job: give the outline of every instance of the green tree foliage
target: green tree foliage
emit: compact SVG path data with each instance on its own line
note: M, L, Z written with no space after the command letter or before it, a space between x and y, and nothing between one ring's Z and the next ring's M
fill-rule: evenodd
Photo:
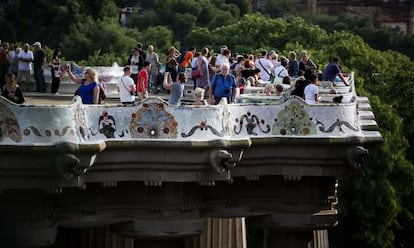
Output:
M234 4L231 6L237 6L237 7L240 11L240 16L245 16L243 15L251 13L252 9L251 1L247 0L227 0L226 2L230 4Z
M165 55L170 47L173 46L179 47L174 42L174 35L171 30L166 27L162 26L154 26L156 27L151 27L145 30L139 37L139 41L143 43L144 44L152 44L160 57L165 57L162 55Z
M375 20L373 20L356 16L350 16L343 14L337 16L315 15L305 15L305 18L308 22L317 24L329 32L332 32L336 30L342 30L354 33L362 37L364 41L368 43L373 48L384 51L389 50L394 50L407 55L412 59L414 59L414 35L411 34L407 35L401 35L401 31L395 28L385 27Z
M307 50L321 70L333 56L340 56L344 71L355 71L358 94L369 96L385 142L371 151L370 160L363 169L363 175L340 181L339 194L339 226L334 230L332 242L334 247L414 247L413 233L414 229L414 150L414 93L414 45L413 36L403 36L394 29L383 29L378 23L355 17L341 16L337 17L317 16L298 17L293 15L295 6L289 0L267 0L267 16L252 13L246 0L139 0L140 11L129 15L127 28L120 28L118 22L118 9L111 0L91 1L69 0L50 1L46 0L35 0L29 1L15 0L0 15L1 39L13 42L20 41L34 42L38 40L50 47L60 46L66 59L77 61L81 64L110 65L115 61L122 66L138 40L145 45L153 44L160 57L164 56L170 46L186 49L193 45L199 50L206 45L212 52L225 43L234 53L255 53L262 49L274 49L281 55L287 55L289 51ZM133 6L137 1L123 0L118 7Z
M211 48L212 40L212 36L210 31L206 28L200 28L193 30L186 35L184 42L184 46L188 48L191 47L195 47L199 49L200 49L206 46Z
M222 11L220 10L216 12L212 20L208 23L207 27L211 30L216 29L214 28L225 26L230 24L234 22L235 20L230 12Z
M89 56L96 53L98 50L101 54L110 53L114 53L123 54L127 52L136 45L136 41L132 36L137 31L119 28L117 20L113 18L106 18L95 20L90 16L89 16L71 26L70 31L64 38L61 44L63 49L63 53L67 55L66 58L70 60L80 60L85 59Z
M160 24L161 23L159 19L158 15L155 10L149 10L145 11L139 11L128 15L127 20L127 25L128 29L133 27L138 29L139 30L144 30L150 27L156 26Z
M187 13L181 14L182 13L178 13L174 15L173 24L173 29L178 31L175 34L176 41L177 40L183 40L186 34L188 33L195 28L195 24L197 19L197 17L191 14Z

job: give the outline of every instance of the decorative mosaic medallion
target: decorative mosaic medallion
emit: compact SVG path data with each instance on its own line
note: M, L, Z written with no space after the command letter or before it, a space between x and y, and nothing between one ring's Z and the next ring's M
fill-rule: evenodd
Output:
M176 138L178 133L177 128L178 124L175 119L173 115L166 111L164 103L160 102L146 102L139 108L137 112L133 113L131 117L130 128L131 138Z
M316 126L312 119L299 103L296 101L292 101L289 105L285 106L285 109L279 112L275 121L272 128L272 135L312 135L316 134Z

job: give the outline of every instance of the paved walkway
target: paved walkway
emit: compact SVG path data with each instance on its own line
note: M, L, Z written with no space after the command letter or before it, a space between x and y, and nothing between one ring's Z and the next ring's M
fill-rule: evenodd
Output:
M49 93L26 92L23 92L24 96L26 100L26 104L29 105L65 105L70 104L73 98L73 94L61 94L57 95ZM119 96L117 95L110 95L106 98L105 103L108 104L120 104ZM165 93L160 93L156 95L153 96L157 96L160 97L165 100L168 101L169 94Z

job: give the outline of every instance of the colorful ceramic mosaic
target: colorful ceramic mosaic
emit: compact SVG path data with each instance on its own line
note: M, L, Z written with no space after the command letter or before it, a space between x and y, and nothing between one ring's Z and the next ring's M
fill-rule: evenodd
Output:
M160 102L151 102L147 103L144 103L141 108L139 108L137 112L133 113L131 117L130 128L131 138L176 138L178 134L177 128L178 124L173 115L166 111L164 103Z
M309 115L304 109L302 105L297 101L292 101L289 105L285 106L285 109L279 112L274 122L272 129L272 135L311 135L316 134L316 126L312 119Z
M238 123L239 124L234 126L234 131L236 134L240 134L244 125L245 125L246 131L248 135L258 135L256 131L256 127L257 128L263 133L269 133L270 131L270 125L266 124L264 119L259 119L257 115L247 112L247 113L241 116L240 119L236 119L236 123Z
M22 136L20 128L19 123L15 115L11 112L7 106L1 103L0 104L0 141L7 137L16 142L21 142L22 140Z

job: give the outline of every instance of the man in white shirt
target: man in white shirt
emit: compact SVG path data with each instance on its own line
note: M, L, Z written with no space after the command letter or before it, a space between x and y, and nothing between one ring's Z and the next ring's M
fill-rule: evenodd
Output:
M220 69L222 64L230 64L230 59L231 53L229 49L225 46L223 45L220 49L220 53L216 58L216 62L215 64L216 68Z
M267 57L267 50L266 52L265 50L261 52L261 57L256 60L255 63L255 67L259 69L260 69L260 78L264 81L269 81L273 70L273 65L269 59Z
M30 44L26 43L23 46L23 50L19 53L18 58L19 63L18 64L18 71L17 82L19 83L23 82L22 78L24 77L26 82L29 81L30 77L30 72L32 69L32 63L34 59L34 57L33 52L29 50L29 45Z
M315 74L311 74L309 77L310 83L305 87L304 92L305 102L309 104L317 104L318 102L318 89L317 85L318 79L316 75Z
M124 74L123 75L120 79L117 84L117 89L120 94L120 100L122 104L133 104L135 100L135 90L136 92L135 84L133 80L130 76L131 76L131 72L130 67L126 66L123 70L124 70Z

